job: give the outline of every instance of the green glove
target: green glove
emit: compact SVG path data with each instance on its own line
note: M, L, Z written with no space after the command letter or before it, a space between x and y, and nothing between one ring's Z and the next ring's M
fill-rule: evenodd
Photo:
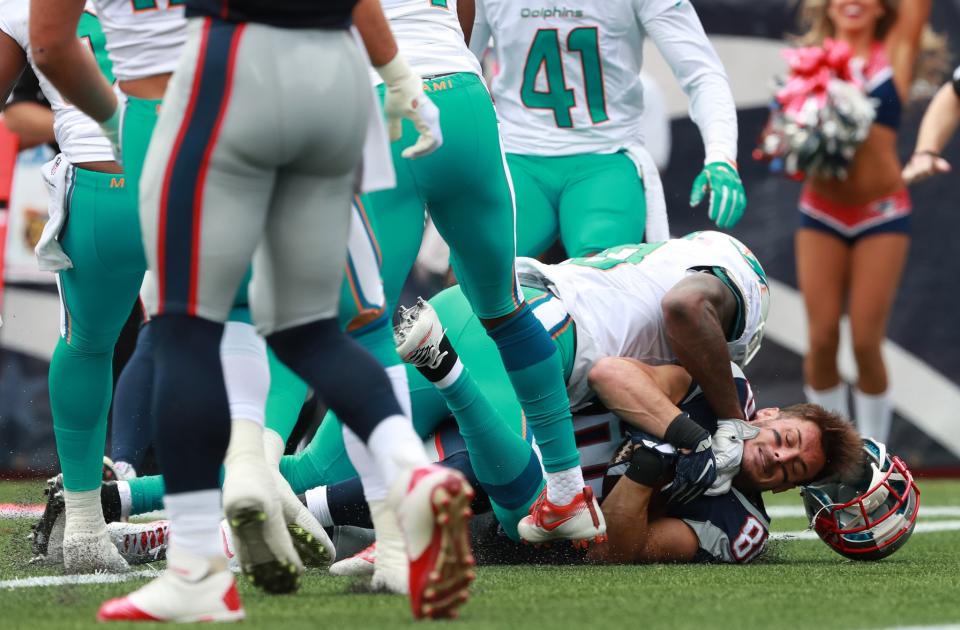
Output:
M745 192L739 175L735 167L726 162L711 162L706 165L694 182L690 198L691 207L699 206L709 188L710 195L708 216L719 227L725 229L732 228L742 218L747 202Z

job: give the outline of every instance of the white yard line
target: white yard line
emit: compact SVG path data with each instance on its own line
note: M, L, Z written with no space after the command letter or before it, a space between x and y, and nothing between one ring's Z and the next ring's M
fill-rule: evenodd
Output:
M8 590L24 588L69 585L103 584L120 583L135 579L157 577L161 572L151 569L118 574L101 573L78 575L41 576L0 581L0 589Z

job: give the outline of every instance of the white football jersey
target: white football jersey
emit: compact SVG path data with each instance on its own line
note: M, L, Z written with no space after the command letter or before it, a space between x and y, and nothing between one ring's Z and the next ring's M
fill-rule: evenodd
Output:
M629 142L640 142L642 138L643 92L640 75L645 35L642 22L672 7L677 0L576 1L557 4L526 0L477 0L478 20L489 24L501 69L493 81L492 89L503 126L505 150L511 153L546 155L614 152Z
M545 265L531 259L519 258L517 268L521 278L528 274L539 277L557 294L576 326L577 351L568 387L572 408L581 408L591 397L586 378L592 365L602 357L629 357L654 365L677 362L665 333L661 301L667 292L690 273L708 271L717 275L737 293L740 304L737 338L728 342L732 359L741 363L746 362L759 345L769 299L769 291L762 267L748 248L728 234L706 230L661 243L617 246L590 258L572 259L558 265Z
M98 124L66 101L43 74L36 68L29 43L29 3L24 0L0 0L0 30L16 41L24 51L38 79L41 91L49 102L54 113L54 130L56 139L61 151L71 163L110 161L114 159L109 142L103 137ZM98 55L98 64L111 81L109 64L103 50L96 50L103 45L103 37L96 23L96 17L91 13L84 13L81 18L77 34L83 37Z
M382 0L381 4L402 55L416 73L423 77L460 72L481 73L479 62L467 47L457 14L457 0ZM383 81L374 73L374 83L378 84Z
M176 67L181 51L186 39L186 23L183 0L92 0L97 10L108 43L107 47L116 78L120 80L133 80L173 72Z

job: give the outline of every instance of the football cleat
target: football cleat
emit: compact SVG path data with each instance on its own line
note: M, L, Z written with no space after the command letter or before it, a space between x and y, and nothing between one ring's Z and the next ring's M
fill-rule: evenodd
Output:
M286 525L271 473L263 457L262 437L257 433L255 443L241 444L232 456L229 448L225 466L225 476L223 486L223 499L224 511L231 529L234 549L242 571L257 586L270 593L289 593L298 590L303 565L294 547ZM237 441L246 437L236 430L231 437L231 450ZM243 420L234 422L235 428L239 423L253 424Z
M447 352L440 352L440 344L443 339L445 332L433 307L422 298L418 298L416 304L409 308L400 308L400 323L394 328L394 336L397 352L403 361L419 368L437 369Z
M139 524L120 522L111 523L107 524L107 530L112 542L126 562L130 565L144 564L165 559L167 547L169 540L169 521L161 520L148 523Z
M329 573L334 576L343 577L365 577L372 576L375 570L376 552L376 541L354 555L337 562L330 566Z
M167 622L238 621L244 618L244 612L232 573L225 566L222 559L212 560L173 549L168 552L168 568L158 577L139 589L124 597L110 600L101 605L97 615L97 621L160 621Z
M372 589L376 591L404 595L410 595L410 563L407 551L406 539L396 511L388 501L370 501L369 505L376 538L376 558L370 584Z
M545 486L540 496L531 508L529 514L518 523L518 532L521 538L529 543L540 544L560 540L571 540L575 547L586 548L591 542L604 543L607 538L604 518L591 488L587 485L569 504L560 506L548 501Z
M71 574L94 573L122 573L130 570L129 565L113 542L110 538L104 523L100 529L92 531L71 532L68 524L64 535L62 544L63 562L65 573Z
M128 481L137 478L137 472L133 466L127 462L123 461L116 461L113 465L113 470L117 481Z
M469 524L472 513L470 505L474 492L462 474L455 470L435 465L430 465L411 470L401 475L391 490L391 503L396 506L396 514L405 537L409 566L409 589L412 611L415 618L456 618L460 606L469 599L469 586L475 577L474 569L475 561L471 551Z
M62 551L63 533L65 522L64 516L65 508L62 475L57 475L47 480L47 485L44 491L46 498L45 509L37 523L32 526L31 541L32 558L31 563L58 564L63 560Z

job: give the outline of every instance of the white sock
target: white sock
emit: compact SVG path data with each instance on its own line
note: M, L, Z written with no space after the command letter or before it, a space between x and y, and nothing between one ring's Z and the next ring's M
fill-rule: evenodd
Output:
M118 481L117 486L121 507L121 520L125 521L129 519L130 514L132 507L132 494L129 482L127 481Z
M380 468L383 479L389 489L403 470L428 465L430 461L422 441L415 431L411 420L405 416L395 415L382 420L372 432L367 442L367 447Z
M821 390L815 390L809 386L804 386L804 391L807 401L811 403L816 404L830 411L837 413L843 418L849 420L850 418L850 412L848 398L849 386L842 380L839 384L832 388Z
M169 517L171 537L176 539L176 547L188 553L203 557L218 557L224 554L220 534L221 508L221 493L219 489L206 490L164 495L164 505Z
M333 527L335 524L329 509L329 505L327 499L327 486L320 486L306 491L305 495L307 508L320 524L323 528Z
M365 498L368 502L385 500L389 489L371 452L355 433L344 424L342 428L342 432L345 449L352 464L357 472L362 484Z
M270 386L270 371L265 342L251 325L237 322L226 322L220 349L221 362L232 418L245 418L262 426L265 422L265 408Z
M556 505L566 505L570 503L576 495L583 491L585 483L580 466L576 466L565 470L557 472L546 472L547 480L547 497L550 502Z
M88 491L75 491L63 490L66 511L64 535L81 532L86 533L97 533L106 531L106 524L103 516L100 492L100 488Z
M374 587L386 587L393 592L406 594L409 590L408 576L409 567L404 536L401 530L396 513L388 506L386 501L373 501L369 503L372 522L375 530L377 547L376 552L375 571L373 583Z
M406 369L403 363L384 368L390 381L395 395L403 413L408 418L412 418L412 406Z
M863 437L869 437L883 443L888 442L893 416L893 411L888 392L875 395L866 394L855 388L854 393L854 402L856 414L856 421L858 430Z

